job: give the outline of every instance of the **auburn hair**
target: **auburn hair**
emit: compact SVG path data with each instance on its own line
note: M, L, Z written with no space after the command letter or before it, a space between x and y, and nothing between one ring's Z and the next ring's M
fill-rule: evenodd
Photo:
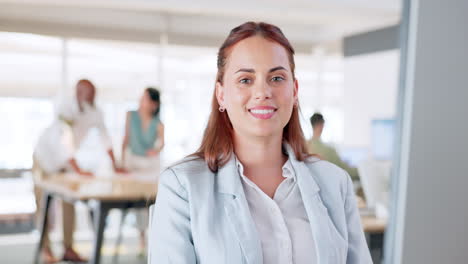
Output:
M215 90L213 93L211 112L207 126L205 129L201 144L197 151L189 156L195 156L204 159L211 171L216 172L218 168L226 164L229 160L234 151L233 136L233 127L226 111L220 112ZM225 71L225 67L228 57L230 49L239 42L250 37L256 36L260 36L266 39L277 43L284 47L288 55L291 70L294 81L295 78L294 50L288 40L277 26L262 22L247 22L232 29L230 33L218 51L217 64L217 72L216 81L222 84ZM289 121L283 130L283 141L288 143L292 148L297 159L302 161L309 156L299 118L299 104L293 110Z

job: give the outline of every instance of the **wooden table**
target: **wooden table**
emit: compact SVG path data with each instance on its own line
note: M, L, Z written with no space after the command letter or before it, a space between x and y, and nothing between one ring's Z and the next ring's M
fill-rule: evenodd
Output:
M387 221L384 219L380 219L375 216L374 211L370 211L367 207L366 203L362 197L356 196L357 206L358 204L358 209L360 210L361 220L362 225L365 233L370 233L374 234L379 233L384 233L385 230L387 225Z
M387 225L387 221L383 219L376 218L375 216L361 216L361 220L363 228L365 233L376 234L380 233L384 233Z
M385 231L387 226L387 220L378 218L375 216L373 211L369 211L366 207L366 203L361 197L357 197L357 203L360 210L361 217L361 221L366 238L371 254L374 263L376 264L381 263L383 256L383 248Z
M156 181L145 175L117 175L113 177L104 179L94 178L85 178L72 174L61 174L36 183L38 187L42 189L44 198L43 198L41 230L40 240L35 253L34 263L38 263L45 236L44 231L47 225L48 213L52 199L58 198L68 202L73 203L80 201L89 206L93 213L93 218L95 231L95 235L92 255L89 263L96 264L100 264L101 249L106 217L111 209L117 208L121 209L138 208L145 208L154 203L157 191L157 185Z
M377 218L373 215L361 215L361 220L370 252L373 260L373 263L377 264L381 262L383 258L383 253L384 237L387 224L387 220Z

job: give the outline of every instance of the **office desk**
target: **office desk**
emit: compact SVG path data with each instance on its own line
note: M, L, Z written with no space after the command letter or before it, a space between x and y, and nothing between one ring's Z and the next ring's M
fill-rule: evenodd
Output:
M376 264L381 263L383 255L383 250L384 236L387 225L387 220L383 219L376 218L372 211L366 210L366 204L364 200L360 197L356 197L357 199L358 208L360 209L361 221L371 255L374 263Z
M384 233L385 230L387 225L387 221L383 219L379 219L374 216L361 216L361 220L363 228L365 233L371 234L375 234Z
M43 190L44 199L43 200L41 230L40 240L35 253L34 263L39 263L40 252L44 242L44 230L47 225L48 213L52 199L58 198L73 203L80 201L89 206L93 213L93 217L95 232L94 242L92 255L90 259L90 263L95 264L100 264L101 249L106 217L110 209L119 208L119 209L138 208L145 208L154 203L157 191L157 182L150 177L143 175L119 175L108 179L90 178L85 178L72 174L61 174L39 182L35 185Z
M374 263L376 264L381 263L383 256L383 247L385 231L387 225L387 221L383 219L376 218L375 216L361 216L361 220L370 252Z

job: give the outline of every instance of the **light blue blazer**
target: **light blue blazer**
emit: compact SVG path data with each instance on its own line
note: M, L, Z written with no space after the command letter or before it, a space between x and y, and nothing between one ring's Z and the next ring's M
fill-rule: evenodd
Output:
M152 216L149 243L149 264L173 263L178 264L190 263L213 264L238 264L242 263L255 264L263 264L261 243L251 215L233 154L231 160L215 173L211 172L205 162L200 159L188 159L165 170L161 175L157 197ZM285 145L294 170L315 241L318 261L310 263L331 264L363 264L372 263L362 228L350 177L345 171L328 162L312 158L304 162L298 161L290 147Z

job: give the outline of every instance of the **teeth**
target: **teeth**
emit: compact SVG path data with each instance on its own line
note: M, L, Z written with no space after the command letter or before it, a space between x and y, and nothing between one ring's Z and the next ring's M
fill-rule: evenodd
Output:
M269 114L274 112L274 110L272 109L266 110L268 109L261 109L263 110L257 109L252 109L251 112L255 114Z

